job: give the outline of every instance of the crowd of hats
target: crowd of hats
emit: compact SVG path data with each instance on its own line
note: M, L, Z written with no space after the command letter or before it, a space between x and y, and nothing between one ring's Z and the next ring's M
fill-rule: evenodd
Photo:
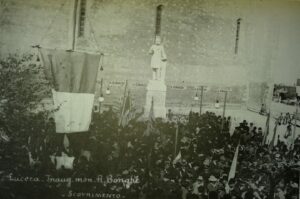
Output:
M222 117L208 111L200 116L196 113L190 113L187 118L176 123L171 120L167 122L158 119L152 124L156 130L149 135L144 134L147 127L147 121L131 121L126 127L118 127L118 116L110 111L100 114L94 114L90 132L69 134L70 147L67 151L63 146L64 135L55 134L50 132L37 146L38 150L34 150L32 157L40 163L29 166L26 145L19 145L18 151L14 146L13 156L7 154L12 151L12 144L8 144L1 149L1 161L7 161L8 156L13 157L6 168L1 167L1 179L7 179L9 174L16 176L38 176L42 179L46 179L45 175L62 178L90 178L94 181L90 183L63 182L55 183L36 183L32 182L26 183L15 183L8 180L1 181L2 187L6 194L12 198L25 194L29 199L37 196L47 198L59 198L70 190L74 192L105 193L118 193L126 198L175 199L207 198L211 199L234 198L266 198L272 193L281 198L292 198L298 195L298 173L296 169L300 160L300 139L295 140L295 146L293 150L289 150L283 142L279 141L277 146L272 147L262 144L264 133L261 128L258 128L244 120L236 129L231 137L229 132L231 121L230 117L224 119L224 127L221 132ZM58 156L62 154L74 157L74 164L73 169L63 168L57 170L51 161L51 156ZM119 183L97 182L96 177L102 175L104 180L108 175L118 179L138 178L138 183ZM239 146L235 178L228 181L228 175L237 146ZM89 154L88 158L83 154Z

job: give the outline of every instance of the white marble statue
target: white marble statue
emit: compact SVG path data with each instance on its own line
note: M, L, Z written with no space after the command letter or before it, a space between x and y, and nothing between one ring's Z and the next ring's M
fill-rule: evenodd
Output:
M151 61L151 65L153 76L153 80L159 80L164 81L165 77L165 75L167 59L164 49L163 45L161 44L161 40L159 36L156 36L155 40L155 44L152 45L149 52L152 56Z

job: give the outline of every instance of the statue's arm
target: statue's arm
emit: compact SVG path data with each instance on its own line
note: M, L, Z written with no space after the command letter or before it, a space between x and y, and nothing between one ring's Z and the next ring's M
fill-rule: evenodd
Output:
M154 50L152 45L149 51L149 54L152 55L154 54Z
M167 57L163 46L161 48L161 55L162 61L167 61Z

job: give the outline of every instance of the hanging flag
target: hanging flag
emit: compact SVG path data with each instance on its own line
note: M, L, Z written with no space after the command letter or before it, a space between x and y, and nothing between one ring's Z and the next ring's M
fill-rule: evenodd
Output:
M299 118L297 118L299 114L298 113L298 108L299 104L300 103L296 104L296 109L294 117L294 125L293 132L292 143L290 149L293 150L294 148L295 141L296 137L296 128L300 126L297 125L297 119Z
M154 103L153 99L152 97L151 105L149 113L149 117L147 123L147 127L144 133L144 136L151 136L149 135L155 131L154 124L155 119L154 116L154 111L153 109L154 105L153 107Z
M180 150L177 156L176 156L172 163L174 164L178 163L181 159L182 155L181 157L181 152Z
M2 129L0 129L0 141L7 142L11 141L10 140L10 139Z
M61 133L84 132L89 130L89 126L91 121L91 114L93 109L95 88L97 77L100 58L101 54L91 54L78 52L59 50L55 50L39 48L40 56L45 68L45 72L46 78L50 80L54 88L52 91L54 104L57 111L55 111L54 116L56 127L56 132Z
M28 153L29 164L31 167L35 165L36 163L37 162L33 159L32 154L29 150Z
M230 131L229 129L230 136L232 136L235 130L235 128L239 126L239 120L238 119L234 117L231 122L230 127Z
M123 115L125 107L126 102L127 98L126 100L126 94L128 91L128 82L126 79L124 90L123 102L122 103L120 115L118 124L119 124L120 127L122 124Z
M91 151L87 150L81 150L81 156L86 158L87 161L90 161L91 159L91 155L92 157Z
M229 183L230 179L234 179L235 177L236 170L238 158L238 155L240 143L239 143L236 149L232 162L230 170L228 176L228 181Z
M275 125L273 132L273 136L271 141L269 145L269 150L272 150L275 144L275 142L277 131L278 122L280 121L276 120Z
M264 135L262 142L262 145L267 144L267 138L269 134L269 130L270 116L270 114L271 116L270 111L267 115L266 123Z
M122 109L121 104L121 100L119 99L113 99L111 103L112 110L115 112L119 112L117 113L121 112L121 107Z
M64 136L63 143L64 148L68 153L69 151L70 143L68 137L66 133Z
M131 113L132 105L131 100L130 93L128 90L128 93L125 99L125 101L122 113L120 120L120 125L124 127L124 126L128 125L128 124L131 119L131 115L132 117Z

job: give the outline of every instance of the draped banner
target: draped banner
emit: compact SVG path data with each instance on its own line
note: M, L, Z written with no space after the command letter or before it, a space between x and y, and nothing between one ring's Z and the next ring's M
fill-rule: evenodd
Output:
M88 131L91 120L91 115L93 107L95 88L100 58L100 54L91 54L79 52L45 49L39 49L42 62L44 64L46 76L50 81L55 89L52 90L54 105L57 110L54 114L54 117L56 125L56 133L68 133Z
M228 176L228 181L229 183L230 179L234 179L235 177L237 164L238 162L238 157L240 142L236 148L235 152L231 165L230 170Z

